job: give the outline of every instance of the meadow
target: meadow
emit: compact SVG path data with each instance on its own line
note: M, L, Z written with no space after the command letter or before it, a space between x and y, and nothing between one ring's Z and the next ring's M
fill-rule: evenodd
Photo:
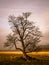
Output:
M23 57L23 53L19 51L20 52L0 52L0 65L49 65L49 52L36 52L28 53L29 56L33 58L32 59L28 61L26 61Z

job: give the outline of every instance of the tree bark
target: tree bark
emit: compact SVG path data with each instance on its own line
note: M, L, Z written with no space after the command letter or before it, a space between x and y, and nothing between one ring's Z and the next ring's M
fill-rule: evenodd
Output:
M27 52L23 53L24 55L25 60L28 61L32 60L32 57L29 56L25 53Z
M25 47L22 37L21 39L23 50L23 54L25 59L28 60L27 55L25 51Z
M25 60L29 60L28 59L26 52L23 52Z

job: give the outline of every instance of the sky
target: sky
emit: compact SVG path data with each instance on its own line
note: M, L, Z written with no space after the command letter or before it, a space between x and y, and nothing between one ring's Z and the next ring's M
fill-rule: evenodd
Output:
M31 17L30 15L29 20L36 22L36 26L37 24L38 26L42 32L43 36L41 42L39 43L44 45L45 44L49 44L49 0L0 0L0 50L6 49L4 47L4 43L6 39L6 37L11 31L8 21L8 16L11 15L15 15L17 18L17 16L22 14L24 12L32 12Z

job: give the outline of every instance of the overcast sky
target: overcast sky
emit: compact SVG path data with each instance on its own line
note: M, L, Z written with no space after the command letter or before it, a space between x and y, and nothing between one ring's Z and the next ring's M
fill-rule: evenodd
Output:
M49 44L49 0L0 0L0 50L3 50L5 48L3 46L7 35L11 32L10 27L8 21L8 17L9 15L13 15L17 16L22 14L22 12L32 12L32 14L29 18L29 19L35 21L33 22L37 22L36 23L39 27L43 34L43 37L41 42L39 43L42 44Z

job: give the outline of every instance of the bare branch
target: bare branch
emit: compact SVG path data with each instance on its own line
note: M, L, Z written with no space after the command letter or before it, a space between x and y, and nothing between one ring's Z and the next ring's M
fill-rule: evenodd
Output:
M7 44L5 45L10 46L10 48L13 47L13 44L15 46L16 49L21 50L25 54L27 49L28 51L32 51L33 49L35 49L34 47L36 46L36 43L38 43L40 41L41 34L39 30L39 28L34 25L34 22L31 22L28 20L28 18L30 16L31 13L30 12L23 13L23 15L22 16L18 16L19 17L11 16L9 17L9 21L8 22L11 23L11 28L13 33L12 35L10 35L7 37ZM17 41L18 43L20 42L22 46L22 49L17 47ZM18 42L18 41L20 41ZM12 46L11 45L12 45Z
M25 46L25 50L27 47L30 43L29 43Z
M16 28L20 38L21 39L20 31L19 30L18 25L16 25L14 24Z
M27 18L31 15L31 12L25 12L27 13L23 13L24 18L28 19Z
M29 34L30 34L34 35L29 31L25 36L23 40L25 40Z
M22 52L24 51L20 48L17 48L16 42L14 40L14 43L13 43L16 49L22 51Z

